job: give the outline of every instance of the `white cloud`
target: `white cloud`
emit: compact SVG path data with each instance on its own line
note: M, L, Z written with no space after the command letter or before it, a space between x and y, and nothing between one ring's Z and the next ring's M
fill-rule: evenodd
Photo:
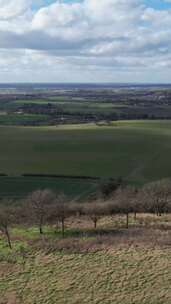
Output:
M165 79L163 75L165 70L165 75L169 75L171 64L171 58L170 54L171 48L171 10L157 10L143 5L143 1L137 0L85 0L81 2L65 3L58 1L48 6L40 8L38 11L31 11L31 0L0 0L0 47L2 55L6 49L7 56L0 60L0 68L3 67L7 76L9 68L13 74L17 71L18 75L23 74L25 78L28 70L36 77L40 77L43 69L42 62L45 69L51 76L51 81L57 81L66 77L68 79L67 75L67 70L72 71L71 81L80 77L80 69L85 68L84 73L82 70L82 77L86 80L87 75L105 80L114 79L123 76L117 81L125 81L126 79L134 81L134 74L138 74L140 79L146 81L145 78L149 79L149 75L154 75L154 68L156 71L155 77ZM0 74L0 82L2 78L2 70ZM37 70L34 69L36 64Z
M15 18L22 15L30 6L31 3L30 0L0 0L0 20L5 20L13 18Z

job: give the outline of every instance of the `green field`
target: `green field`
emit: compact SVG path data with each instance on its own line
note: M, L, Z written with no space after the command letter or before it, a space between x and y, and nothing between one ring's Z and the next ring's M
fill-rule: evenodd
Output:
M171 150L171 121L124 121L122 122L115 122L109 126L98 126L91 124L83 125L52 127L0 127L0 172L5 173L13 177L26 173L52 174L73 176L95 176L103 178L114 177L122 177L130 183L142 184L151 181L163 178L171 177L171 164L170 160ZM8 181L5 188L8 190ZM3 183L3 178L1 178L1 186ZM48 180L46 186L50 186ZM18 184L22 181L19 179ZM2 186L0 191L2 192Z
M93 192L95 192L97 186L97 182L93 181L86 180L86 181L80 179L76 180L70 178L66 179L66 178L34 177L0 177L0 197L14 198L18 199L19 198L23 198L36 189L47 189L45 188L51 189L56 192L64 191L69 197L79 199L84 199L88 195Z
M22 114L0 114L0 125L12 126L13 125L35 125L33 124L39 125L46 124L49 118L49 116L48 115L34 114L26 114L20 113Z
M119 113L125 105L123 104L108 102L99 102L91 100L92 101L87 101L79 99L73 100L62 98L58 97L60 98L48 99L43 99L23 100L18 100L9 104L9 106L34 105L46 105L50 103L51 105L55 106L62 111L69 113L75 114L79 113L86 114L106 114Z

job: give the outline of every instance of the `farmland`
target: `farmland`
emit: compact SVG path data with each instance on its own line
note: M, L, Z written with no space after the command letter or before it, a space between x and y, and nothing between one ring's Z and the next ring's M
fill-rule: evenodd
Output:
M171 256L170 252L171 228L170 180L159 181L171 177L171 165L170 158L171 152L170 87L144 90L120 89L65 90L44 92L20 91L0 96L0 199L0 283L0 304L46 304L78 304L82 303L103 304L170 304L171 300ZM97 196L105 183L109 184L122 179L124 187L108 196ZM144 120L134 120L137 118L144 118ZM158 182L150 184L153 180Z
M64 86L60 85L44 85L43 87L36 85L30 86L27 84L23 85L14 85L14 87L0 88L0 125L25 125L29 126L69 124L73 124L107 121L131 119L171 119L171 105L170 101L171 93L171 87L166 85L146 86L112 85L99 85L95 86L91 85L68 85Z
M74 198L83 199L96 190L98 183L95 181L86 180L78 179L66 178L58 177L60 178L48 177L33 177L11 176L0 176L0 184L1 186L0 195L2 198L17 199L25 197L30 193L36 189L44 189L48 188L53 190L56 192L63 192L70 197Z
M23 174L63 175L68 177L75 176L79 176L98 177L102 179L106 179L112 177L116 178L121 177L128 182L133 184L140 185L150 181L166 178L171 176L171 165L170 161L171 145L171 121L120 121L105 125L88 124L80 125L67 125L56 127L8 127L6 126L0 127L0 172L8 175L10 177L1 177L1 183L3 186L0 191L7 192L11 181L15 182L16 193L22 184L25 193L34 189L33 184L39 185L44 188L46 184L46 179L34 179L29 178L28 182L20 177ZM55 184L61 184L61 180L47 179L47 186L54 188ZM65 179L63 186L59 187L64 190L68 187ZM85 193L89 185L85 182Z

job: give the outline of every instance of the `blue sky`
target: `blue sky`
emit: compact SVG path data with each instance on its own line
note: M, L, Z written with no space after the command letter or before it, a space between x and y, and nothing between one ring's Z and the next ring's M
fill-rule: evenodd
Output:
M35 9L42 7L46 5L47 6L51 4L56 2L56 0L37 0L37 1L35 0L32 6L33 6L34 10ZM63 2L67 3L71 2L75 2L72 0L62 0L64 1L60 1ZM78 2L80 0L76 1Z
M171 4L165 2L161 0L144 0L144 3L148 6L152 7L156 9L166 9L171 8Z
M144 0L144 2L148 7L152 7L156 9L166 9L171 8L171 4L168 3L162 0ZM51 4L55 2L55 0L37 0L39 1L35 1L35 3L33 5L34 8L36 8ZM74 2L74 0L63 0L62 2L68 3L70 2ZM79 2L79 0L76 1ZM81 3L81 0L80 1Z
M34 1L34 3L32 5L33 8L36 9L37 9L44 6L45 5L49 5L55 2L54 0L40 0L38 1Z

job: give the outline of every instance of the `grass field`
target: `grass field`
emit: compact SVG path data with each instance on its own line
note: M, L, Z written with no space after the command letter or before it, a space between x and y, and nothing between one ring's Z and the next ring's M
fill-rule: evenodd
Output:
M2 115L1 113L0 118L0 125L5 125L9 126L14 125L22 125L29 124L34 125L35 123L39 125L46 124L48 120L48 115L34 114L4 114Z
M11 176L19 176L24 173L33 173L82 176L95 176L103 178L114 177L122 177L131 183L142 184L146 182L164 178L171 177L171 164L170 160L171 150L171 121L125 121L121 122L115 122L110 126L97 126L92 124L84 125L49 127L0 127L0 172L5 173ZM51 185L47 180L47 186ZM3 177L0 182L3 183ZM8 186L6 182L7 191Z
M0 271L3 276L0 280L0 287L1 299L8 299L7 303L44 304L78 304L82 303L89 304L150 304L170 304L171 300L171 292L170 288L171 278L171 255L170 250L133 248L122 249L118 250L114 249L108 252L102 252L94 254L73 254L69 255L65 254L60 254L45 256L41 253L34 257L29 259L23 271L21 264L17 264L3 263ZM18 298L23 299L24 302L14 302Z
M119 104L108 102L99 102L91 100L91 101L81 101L80 99L76 100L75 99L71 101L68 97L68 99L62 98L57 98L51 99L45 100L47 99L20 100L16 100L18 101L12 103L11 105L27 105L29 104L46 105L49 103L58 106L58 110L60 108L61 110L66 111L69 113L82 113L93 114L100 113L105 114L103 113L109 114L119 112L117 108L121 108L126 106L123 104Z
M71 178L67 179L65 178L31 177L0 177L0 196L10 198L23 198L36 189L47 189L45 188L51 189L56 192L65 191L65 194L72 198L76 198L81 199L85 198L88 195L96 190L97 185L97 181L83 180L80 179L76 180Z
M13 251L8 248L5 240L0 235L0 303L11 304L78 304L82 303L89 304L171 304L171 252L169 246L164 246L154 245L151 241L151 237L154 233L155 238L167 238L167 230L161 231L155 228L146 233L142 226L139 230L118 230L114 218L103 218L99 223L99 229L104 228L109 232L109 237L107 243L103 243L105 238L101 235L104 248L100 249L96 246L98 231L90 230L93 224L86 219L77 219L79 232L84 231L84 227L89 227L87 233L76 237L82 244L88 242L87 249L88 247L89 251L61 251L57 250L48 252L46 250L46 245L47 239L53 238L53 242L63 242L67 247L72 246L73 240L71 237L73 233L72 225L76 225L72 219L68 219L66 236L64 240L60 240L60 233L55 235L52 228L46 226L44 238L40 239L38 229L34 227L27 228L19 227L13 228L12 235ZM138 221L142 217L147 224L166 223L166 216L161 216L163 217L138 215ZM33 244L40 243L43 245L42 249L36 249ZM94 237L89 236L88 232L94 231ZM22 253L24 247L26 254L24 260ZM135 224L132 217L131 222L131 226ZM123 220L118 218L121 224ZM48 251L52 247L47 247ZM92 246L89 242L93 242Z

